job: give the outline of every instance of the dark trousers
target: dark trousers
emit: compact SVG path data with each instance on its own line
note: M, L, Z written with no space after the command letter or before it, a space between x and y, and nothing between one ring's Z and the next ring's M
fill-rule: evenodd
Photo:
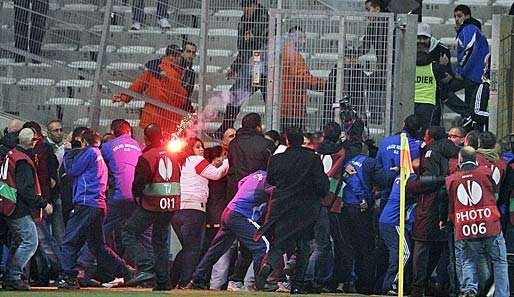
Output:
M136 22L143 23L145 14L144 11L144 1L142 0L134 0L133 2L132 11L133 17L132 15L133 21L134 22ZM157 3L157 16L159 19L168 17L167 11L168 9L168 0L158 0Z
M418 296L422 296L428 284L429 277L437 266L440 265L439 260L442 257L446 257L447 253L447 242L439 241L420 241L416 240L414 245L413 256L413 279L411 296L415 297ZM447 268L447 262L445 266L444 264L438 270L438 277L440 282L444 282L444 275Z
M473 98L475 95L476 90L478 87L480 85L472 81L464 78L463 80L453 79L449 84L449 90L447 99L444 103L451 109L455 112L459 114L463 117L467 116L472 113L473 108L472 106ZM463 102L454 92L464 89L465 93L465 101Z
M171 219L172 226L181 244L182 249L177 255L175 259L171 275L172 285L177 283L182 287L187 286L191 279L195 268L199 260L203 236L205 228L205 213L199 210L183 209L174 212Z
M434 117L435 105L422 103L415 103L414 111L414 115L418 118L419 122L421 125L423 133L432 124Z
M356 288L359 293L370 294L373 290L374 266L373 261L375 237L373 233L372 217L370 211L361 211L361 207L354 205L345 205L341 211L340 218L340 225L342 238L340 248L345 273L348 274L342 278L346 280L351 279L352 263L355 262L355 272L357 277Z
M270 244L264 236L258 241L253 241L253 236L259 227L256 223L237 212L227 209L222 213L222 225L220 230L216 235L209 249L200 262L194 273L193 280L198 283L208 283L209 272L212 267L225 252L229 250L235 240L238 239L252 254L254 268L254 272L258 273L261 262Z
M122 241L122 231L130 218L137 208L137 205L131 201L120 201L108 200L108 212L103 227L104 232L107 244L119 255L125 255L126 251ZM146 250L151 250L152 230L150 226L143 234L139 235L139 242L143 245ZM133 258L127 258L128 261L133 262ZM150 258L154 258L151 255Z
M242 242L238 241L236 251L238 251L237 256L234 262L233 270L229 277L229 281L240 282L244 282L245 277L247 273L248 269L252 263L252 254L250 251Z
M48 12L49 4L49 0L14 0L14 13L15 47L25 51L29 50L30 53L38 55L40 54L43 39L46 29L46 16ZM15 55L16 62L23 62L23 56L19 55ZM29 25L29 13L30 15L30 27Z
M309 258L311 250L310 245L311 240L310 239L299 237L301 238L292 238L288 240L280 241L279 244L273 245L273 243L263 262L269 265L274 268L281 264L283 260L283 254L292 249L291 248L296 246L296 272L292 280L293 284L300 287L304 285L304 281L305 273L307 269Z
M74 269L76 264L79 253L83 246L87 243L89 250L97 259L98 263L104 263L107 267L111 267L123 271L126 266L125 262L106 245L102 228L105 216L105 209L97 208L86 206L75 206L74 210L70 218L66 227L65 234L62 246L62 266L65 273L72 277L76 277L77 271Z
M134 263L140 272L149 272L154 271L158 285L164 285L168 284L168 258L169 248L167 243L168 229L170 223L171 213L163 212L150 212L138 206L127 222L126 226L123 231L123 244L127 251L129 258L134 259ZM152 236L153 258L146 244L142 242L142 236L150 227L152 227Z

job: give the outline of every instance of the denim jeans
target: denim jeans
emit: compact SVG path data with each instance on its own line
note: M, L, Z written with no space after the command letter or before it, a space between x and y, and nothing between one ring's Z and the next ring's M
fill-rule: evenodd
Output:
M314 229L315 233L315 252L317 255L314 268L314 282L317 284L328 284L328 280L330 276L329 263L332 252L332 244L330 240L330 222L328 214L328 209L325 207L321 207L319 219Z
M456 245L461 245L463 250L463 282L461 286L461 292L466 293L473 293L477 294L479 291L480 281L477 276L485 275L489 268L488 263L492 263L495 283L495 296L509 296L509 283L506 246L502 232L496 236L472 240L464 240L456 241Z
M173 212L171 219L171 224L181 244L182 249L176 256L171 277L172 281L172 286L176 281L182 287L187 286L191 279L195 268L199 260L203 236L205 229L205 213L202 211L190 209L184 209Z
M168 240L168 230L172 213L151 212L139 207L138 207L127 222L126 226L123 231L123 244L126 248L128 254L131 259L134 259L134 263L140 272L155 272L156 276L156 280L159 285L166 285L168 282L168 255L169 249ZM142 241L142 235L152 226L152 236L153 258L151 253L152 249L149 249Z
M62 251L63 255L62 262L64 273L74 278L77 274L75 268L77 259L81 250L86 243L89 250L97 259L97 263L103 263L108 267L121 271L126 265L124 261L106 245L102 227L105 215L104 209L85 206L75 206L67 225L62 247Z
M48 277L49 270L51 267L55 271L60 272L62 268L61 262L62 256L61 247L58 240L51 234L49 218L36 223L38 238L39 245L35 256L39 255L43 263L44 267L40 267L41 271L47 271L44 276Z
M222 226L211 244L209 249L194 272L194 281L200 283L207 283L208 279L208 274L213 265L228 251L236 239L240 240L243 245L250 251L253 257L254 271L259 269L262 260L269 247L269 243L265 237L258 241L253 241L253 236L259 227L256 223L236 212L226 209L222 215Z
M57 240L57 244L60 246L62 242L64 235L65 226L64 225L63 213L62 202L61 198L57 198L53 204L52 203L53 208L53 212L51 216L50 217L51 229L51 233L56 240Z
M388 249L389 253L389 262L388 269L384 278L382 289L385 293L386 292L394 288L398 288L398 272L399 238L400 227L390 224L380 224L380 235ZM412 243L409 232L406 229L405 233L404 244L405 244L404 257L405 280L404 284L408 284L408 276L410 275L408 267L410 266L408 264L411 258Z
M133 22L136 22L143 23L145 14L144 11L144 1L142 0L135 0L133 1L132 10L132 16ZM158 0L157 9L157 17L160 19L169 17L168 16L167 12L168 8L168 0Z
M23 273L23 269L36 251L38 244L37 230L34 222L30 215L29 215L15 219L7 218L6 219L7 224L12 235L12 241L9 252L9 256L6 269L6 279L16 280L20 280Z

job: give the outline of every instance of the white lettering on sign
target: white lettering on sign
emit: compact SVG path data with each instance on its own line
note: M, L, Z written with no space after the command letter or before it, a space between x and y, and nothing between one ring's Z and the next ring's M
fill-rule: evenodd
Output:
M164 210L167 209L174 209L175 207L175 198L171 198L167 197L169 198L161 198L160 203L160 208Z
M476 235L480 234L483 235L487 233L487 229L484 222L483 222L479 224L472 223L474 224L464 225L462 227L462 234L467 237L468 236L472 235Z
M470 221L479 220L491 217L492 213L491 209L488 206L484 208L473 209L469 210L456 212L456 221L460 223L461 222L465 223L466 222Z

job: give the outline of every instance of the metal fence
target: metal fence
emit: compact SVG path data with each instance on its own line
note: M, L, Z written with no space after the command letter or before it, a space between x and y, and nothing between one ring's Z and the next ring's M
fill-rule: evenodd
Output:
M404 59L394 51L394 36L400 33L394 15L384 14L373 16L362 13L340 12L335 1L302 0L298 1L260 0L258 5L242 6L239 0L186 1L68 0L19 0L2 2L0 10L0 103L3 111L43 123L58 118L69 128L82 125L92 126L105 133L112 118L126 118L136 127L151 122L159 122L172 131L183 116L194 109L199 111L199 129L212 132L239 125L241 116L249 112L258 112L266 118L266 128L282 129L290 110L289 123L302 124L306 131L319 131L324 122L336 118L331 104L346 95L362 116L367 119L372 134L380 136L390 132L386 125L391 115L394 73L401 72L394 57ZM348 1L348 10L359 10L363 4L359 1ZM301 67L304 71L302 76L295 74Z

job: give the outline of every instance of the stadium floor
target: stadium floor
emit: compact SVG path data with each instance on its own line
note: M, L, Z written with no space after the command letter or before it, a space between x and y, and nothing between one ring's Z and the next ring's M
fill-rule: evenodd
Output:
M162 292L153 292L149 289L119 288L108 289L94 288L84 289L69 291L57 291L56 289L42 288L34 288L33 286L32 291L26 292L0 291L0 297L24 297L28 296L41 297L70 296L106 297L128 296L126 297L161 296L186 297L213 297L222 296L245 297L268 297L291 296L287 293L276 293L254 292L235 292L219 291L177 290ZM301 296L311 297L316 296L343 296L347 297L364 296L366 295L352 294L325 294L321 295L310 294Z

